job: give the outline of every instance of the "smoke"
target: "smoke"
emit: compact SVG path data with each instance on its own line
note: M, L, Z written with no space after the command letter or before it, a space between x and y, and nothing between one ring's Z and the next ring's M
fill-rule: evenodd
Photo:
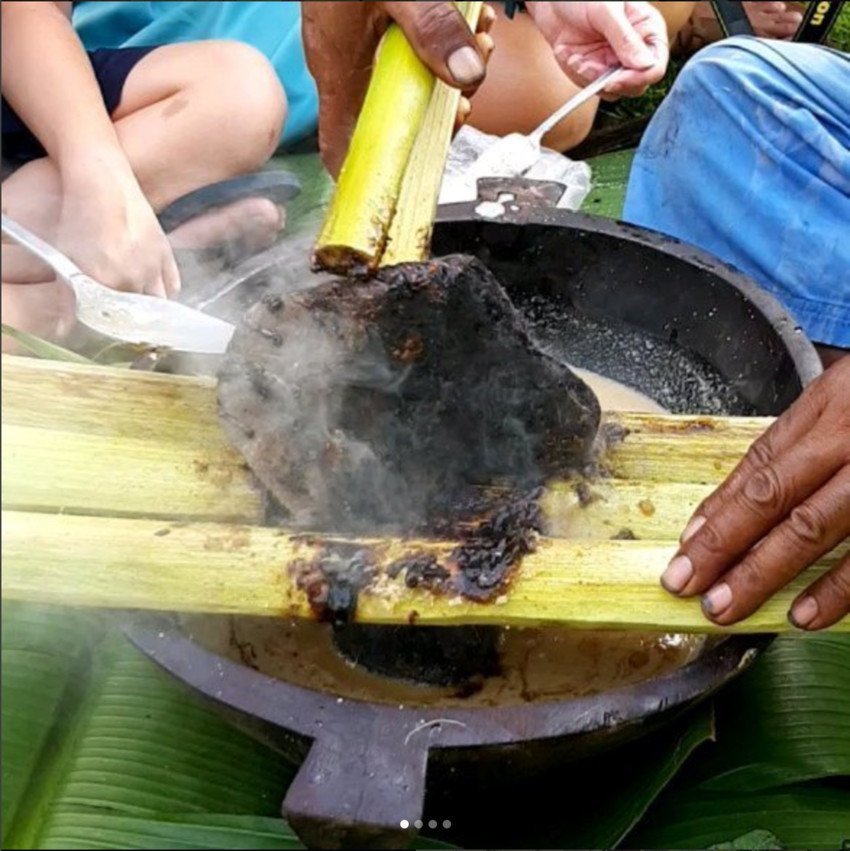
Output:
M506 478L521 486L583 464L598 426L598 404L589 389L560 363L538 351L501 287L478 261L457 256L435 263L397 267L372 279L328 281L306 289L271 288L244 316L219 375L219 405L223 424L261 482L289 513L292 525L341 531L416 530L470 485Z

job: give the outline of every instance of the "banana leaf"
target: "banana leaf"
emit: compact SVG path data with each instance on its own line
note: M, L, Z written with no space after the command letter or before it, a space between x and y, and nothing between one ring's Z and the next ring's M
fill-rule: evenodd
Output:
M3 848L12 848L299 847L293 833L275 817L293 770L285 760L234 730L189 693L183 691L125 641L111 626L93 618L77 618L72 627L65 611L3 605L2 679L3 753Z
M700 763L696 777L704 789L714 791L755 791L827 777L850 777L850 636L813 635L802 638L790 637L777 640L760 663L727 690L719 701L717 713L717 743Z
M127 644L107 618L6 603L3 607L2 667L3 703L3 846L7 848L291 848L300 846L277 814L293 769L287 762L227 725L195 696L181 688ZM712 737L712 714L707 706L658 734L613 753L566 769L550 785L555 797L539 801L540 814L527 811L512 844L561 847L612 848L638 822L626 841L627 847L700 847L726 843L757 829L769 831L790 848L805 834L805 847L839 847L850 835L850 784L835 777L836 765L828 759L835 742L828 734L850 702L850 681L846 675L847 638L814 637L777 642L773 650L718 702L722 720L717 744L700 745ZM796 737L771 733L773 697L767 687L796 696L778 716L789 731L818 722L791 776L834 777L829 786L813 783L747 795L743 785L726 791L722 782L764 769L771 777L801 750ZM534 830L548 807L545 830ZM446 847L422 839L418 847ZM686 760L689 769L673 779ZM652 803L672 779L672 787Z
M280 804L294 771L289 762L228 725L194 694L182 688L131 646L108 618L55 609L8 603L2 606L2 847L9 849L113 849L206 848L286 849L303 847L279 816ZM446 848L442 843L421 839L416 848Z
M685 715L667 728L601 756L579 762L554 772L531 790L524 790L521 819L514 825L503 824L481 838L488 847L524 847L570 849L615 848L640 820L650 805L669 783L692 753L714 736L714 713L710 702ZM483 843L477 840L474 847L480 847Z
M580 797L586 801L585 818L573 821L569 833L569 842L571 848L616 848L641 819L652 803L662 792L697 748L714 738L714 715L712 703L708 703L691 713L671 729L637 743L624 753L623 749L597 761L589 777L578 778L584 791ZM623 766L632 766L632 771L624 772ZM595 778L596 785L586 782Z
M717 743L702 750L651 807L646 817L626 840L628 847L657 848L704 848L714 844L729 847L730 838L762 830L770 833L782 848L840 848L850 837L850 639L815 635L779 639L760 661L717 700Z
M711 846L707 851L782 851L783 847L772 833L765 831L754 831L729 842L721 843Z
M769 831L784 848L805 848L811 851L831 851L842 846L850 837L850 791L817 784L804 784L752 794L692 792L666 794L650 812L647 817L626 840L626 847L649 849L701 849L728 842L730 836L738 836L755 831Z
M0 327L0 333L14 340L24 349L32 355L43 359L67 362L88 364L92 362L91 359L65 348L2 323Z

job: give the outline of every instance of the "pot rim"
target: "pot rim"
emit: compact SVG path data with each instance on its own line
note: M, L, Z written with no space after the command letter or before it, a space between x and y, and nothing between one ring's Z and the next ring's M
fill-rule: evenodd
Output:
M493 746L576 735L634 723L710 695L751 664L774 639L773 635L734 634L713 642L689 663L667 674L625 687L582 697L496 707L449 708L436 706L402 706L341 697L281 681L207 649L186 635L172 616L137 616L125 626L125 632L134 645L168 672L216 702L306 737L319 738L324 728L334 729L345 724L390 722L404 733L406 745L418 732L427 732L428 748Z

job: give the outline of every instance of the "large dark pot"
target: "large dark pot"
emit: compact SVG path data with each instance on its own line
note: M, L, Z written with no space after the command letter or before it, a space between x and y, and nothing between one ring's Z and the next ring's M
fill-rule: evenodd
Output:
M515 796L526 781L549 766L595 754L650 732L716 691L748 666L770 639L741 635L708 642L699 657L674 673L625 688L585 698L489 709L426 709L353 701L287 684L214 654L192 641L171 618L135 622L128 631L137 646L172 674L212 700L239 724L302 764L286 795L282 811L304 842L313 847L405 848L415 836L414 822L421 818L427 788L429 808L436 813L461 790L513 786ZM494 201L508 192L503 214L496 221L477 216L475 204L443 208L435 236L434 253L474 252L493 270L520 305L531 292L553 307L588 317L589 324L647 340L647 351L673 346L683 360L713 371L724 386L713 412L779 415L821 369L815 350L776 301L748 279L693 248L636 227L548 208L559 191L553 184L482 182L482 196ZM679 389L663 403L685 413L706 404L676 364L644 370L629 351L605 344L587 345L582 333L564 349L573 363L617 378L626 369L633 385L656 396L660 380ZM253 271L239 289L251 299L275 278L273 266ZM671 360L662 354L656 364ZM283 278L293 270L280 268Z

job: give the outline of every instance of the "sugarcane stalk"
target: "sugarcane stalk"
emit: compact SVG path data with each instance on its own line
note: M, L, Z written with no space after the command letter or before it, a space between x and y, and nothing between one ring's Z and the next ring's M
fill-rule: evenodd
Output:
M395 215L390 226L386 248L381 265L391 265L407 262L420 262L428 258L441 185L461 95L460 91L437 79L425 119L412 150L402 184ZM483 2L458 3L472 29L476 29Z
M306 616L312 613L288 572L296 562L315 559L324 546L324 540L261 527L262 505L242 458L228 445L217 421L213 381L5 356L2 361L2 549L4 598L96 606ZM565 623L573 626L699 630L708 628L695 604L674 600L658 589L658 578L692 509L718 482L770 420L607 414L608 424L629 433L602 460L614 477L550 482L542 499L547 530L537 552L524 558L504 604L483 606L427 595L391 582L389 595L365 593L357 617L374 623L403 623L416 610L421 623ZM784 629L784 612L794 593L847 550L847 545L831 554L740 629ZM458 543L374 538L359 543L372 548L381 569L406 552L428 550L443 556ZM613 540L627 530L639 541Z
M450 138L443 131L447 121L453 121L457 106L457 98L443 96L438 103L431 98L435 88L435 77L420 61L398 26L392 24L382 40L369 86L336 187L314 250L314 266L341 274L374 269L384 264L383 257L393 220L399 208L399 197L414 145L420 137L416 162L427 171L424 180L433 182L442 176ZM479 2L456 3L474 29L483 4ZM411 203L407 196L403 204Z
M299 588L295 566L313 563L322 553L326 542L302 536L289 536L276 529L222 524L175 524L161 521L2 511L2 594L4 599L92 607L306 618L317 617L303 589ZM575 628L659 629L687 632L781 632L791 630L785 615L795 596L821 572L833 566L843 551L836 551L769 601L757 614L731 628L721 629L708 622L700 612L699 601L675 599L660 588L657 573L676 548L671 542L573 541L543 539L535 552L525 557L506 595L494 604L478 604L426 590L407 588L402 578L385 574L387 566L406 553L427 551L446 556L453 544L395 539L364 539L357 544L369 552L381 577L360 592L353 621L360 623L442 625L480 624L526 626L563 625ZM837 632L850 632L850 618L832 628Z
M213 381L206 379L154 374L111 368L54 363L6 356L2 362L2 506L27 511L61 511L95 515L260 523L263 505L243 458L230 446L219 425ZM698 502L723 479L770 420L760 419L685 417L606 414L608 426L627 433L625 440L615 443L601 459L610 476L591 481L573 480L549 482L543 501L549 534L560 537L609 538L627 530L639 538L675 540Z

